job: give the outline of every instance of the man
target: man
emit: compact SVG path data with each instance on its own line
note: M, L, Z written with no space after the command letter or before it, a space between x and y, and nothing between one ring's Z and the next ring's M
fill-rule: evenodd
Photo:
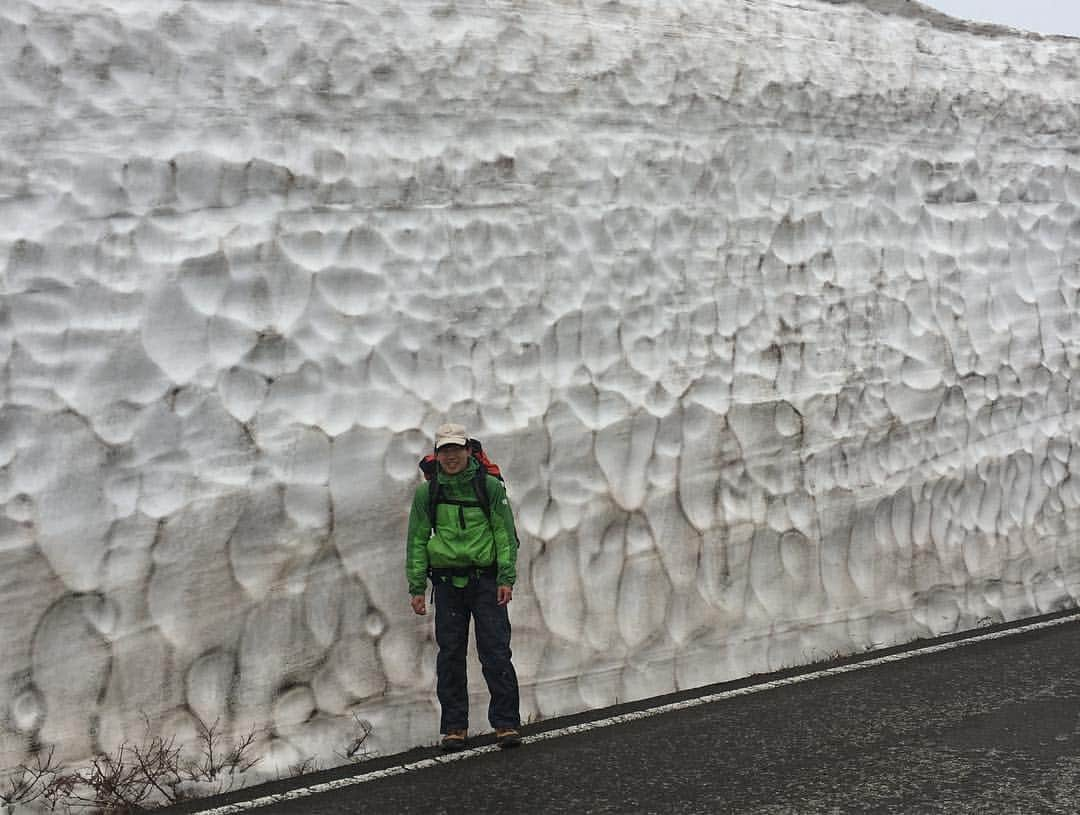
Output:
M430 576L435 610L437 693L441 708L442 748L448 752L466 749L469 711L466 664L470 619L475 621L478 654L490 695L488 718L500 747L515 747L521 744L518 683L511 659L510 639L511 633L507 605L511 601L516 574L517 541L513 519L502 481L488 474L472 454L464 426L446 423L438 428L435 438L436 475L418 486L412 503L407 539L406 573L413 611L420 616L426 614L425 590Z

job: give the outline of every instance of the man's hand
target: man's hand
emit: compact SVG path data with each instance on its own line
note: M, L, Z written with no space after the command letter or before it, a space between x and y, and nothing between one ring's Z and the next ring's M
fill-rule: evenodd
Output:
M424 595L418 595L416 596L412 596L410 601L414 613L418 615L426 615L427 611L425 597Z
M500 606L507 606L512 599L512 586L499 586L497 590L497 604Z

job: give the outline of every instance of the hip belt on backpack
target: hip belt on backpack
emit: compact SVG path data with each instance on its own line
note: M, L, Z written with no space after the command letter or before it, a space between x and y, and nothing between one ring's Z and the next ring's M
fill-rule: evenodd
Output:
M474 565L459 567L429 567L428 575L432 582L439 581L444 582L448 579L454 577L477 578L486 576L495 577L498 571L496 562L485 566Z

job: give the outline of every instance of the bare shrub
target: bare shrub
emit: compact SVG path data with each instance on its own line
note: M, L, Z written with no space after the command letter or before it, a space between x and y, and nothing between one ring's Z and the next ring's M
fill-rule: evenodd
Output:
M214 782L225 776L234 777L250 770L261 759L248 755L259 733L254 727L244 736L234 741L227 738L220 728L220 718L208 727L200 722L198 727L199 743L199 753L198 757L185 763L182 772L187 780L195 782Z
M230 791L261 759L251 753L260 732L253 727L244 737L232 738L225 733L219 719L209 726L198 722L196 745L185 750L178 746L175 736L165 737L154 734L149 718L144 715L146 734L141 742L123 741L112 753L101 752L80 769L66 770L54 761L54 751L39 753L33 766L20 766L0 783L0 808L39 801L50 809L83 810L115 815L129 815L195 798ZM337 756L347 761L359 761L368 756L365 744L372 731L371 723L354 714L354 725L349 742ZM322 769L314 756L309 756L289 766L289 772L293 777Z
M54 762L55 748L51 748L47 754L36 753L34 766L20 765L5 778L0 789L0 803L9 807L18 804L27 804L40 799L50 801L61 795L63 784L59 766Z
M343 752L334 751L338 757L347 761L357 762L368 757L369 753L364 745L373 730L372 724L354 712L353 717L354 726L353 737Z
M316 760L315 756L308 756L288 766L287 777L294 777L318 771L322 769L321 764ZM279 781L282 776L279 775Z
M168 790L172 784L180 782L174 771L179 751L161 739L154 739L148 746L139 746L124 742L112 753L103 753L94 757L88 767L74 772L64 801L68 806L99 809L112 813L139 812L155 790Z
M194 797L192 787L202 784L214 785L210 790L201 790L201 794L215 794L231 790L240 774L252 768L260 759L249 754L257 736L256 730L237 740L231 740L222 732L219 721L208 727L200 723L197 730L198 739L197 756L186 759L174 736L167 738L153 734L149 720L146 716L146 738L140 743L122 742L114 752L97 754L86 767L58 777L55 800L70 808L84 808L120 815L172 804Z

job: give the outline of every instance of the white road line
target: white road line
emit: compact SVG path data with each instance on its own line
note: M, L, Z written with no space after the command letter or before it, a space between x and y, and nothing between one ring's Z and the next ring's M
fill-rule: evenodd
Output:
M544 732L521 738L524 745L593 730L748 695L937 653L979 643L1005 638L1078 621L1080 617L1078 613L1056 619L884 656L771 681L703 696ZM368 782L430 768L500 750L492 744L393 767L327 782L211 809L201 810L196 815L231 815L275 804L288 802Z

